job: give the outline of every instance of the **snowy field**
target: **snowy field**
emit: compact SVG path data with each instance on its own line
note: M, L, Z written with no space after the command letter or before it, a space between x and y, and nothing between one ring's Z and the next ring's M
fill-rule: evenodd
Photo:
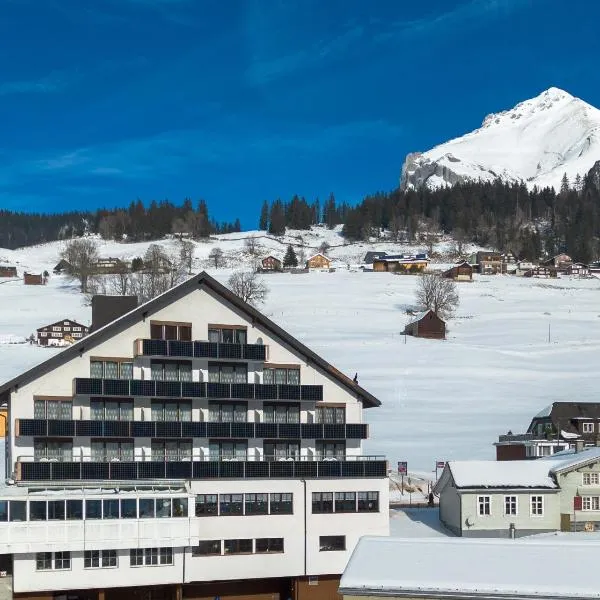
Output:
M456 317L450 321L447 341L408 339L400 334L407 320L406 308L413 305L417 277L344 270L334 273L276 274L264 276L271 291L262 311L350 376L358 373L359 383L382 400L382 407L365 411L371 438L365 442L365 453L386 455L394 468L398 460L408 460L409 472L431 473L436 460L494 458L493 443L500 433L524 431L533 415L551 402L561 400L597 401L595 369L600 343L600 281L593 279L528 280L507 276L482 276L472 283L459 284L461 304ZM29 287L19 281L0 283L0 383L57 352L14 342L22 341L39 327L67 317L89 323L91 315L74 285L62 277L51 277L48 287ZM21 272L24 267L51 269L57 261L58 244L13 251L0 251L0 260L9 253ZM101 254L131 257L144 252L141 246L111 244ZM213 245L198 244L198 269ZM221 281L227 281L230 269L208 270ZM347 247L345 256L362 253L363 248Z

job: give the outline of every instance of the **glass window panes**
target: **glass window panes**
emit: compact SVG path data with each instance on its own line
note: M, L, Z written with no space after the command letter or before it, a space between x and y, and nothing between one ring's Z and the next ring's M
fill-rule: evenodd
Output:
M139 518L154 518L155 514L155 504L153 498L139 498Z
M335 512L356 512L356 492L335 492Z
M270 514L293 514L293 493L270 493Z
M37 552L36 555L36 570L52 570L52 552Z
M144 561L146 565L155 565L159 564L159 548L144 548Z
M46 401L47 407L47 418L50 419L58 419L59 417L59 402L57 401Z
M220 511L220 515L243 515L243 494L219 494Z
M104 363L101 361L90 361L90 378L103 378L104 374Z
M151 367L151 376L152 380L163 380L163 364L161 363L152 362Z
M312 510L313 514L333 513L333 492L312 492Z
M130 566L144 566L144 549L130 549Z
M379 512L379 492L373 491L371 492L358 492L357 496L358 498L358 512Z
M264 493L257 494L254 493L250 494L245 494L245 515L264 515L268 514L268 494Z
M170 547L164 547L159 549L159 561L161 565L173 564L173 549Z
M65 500L58 500L56 501L48 501L47 506L47 516L48 520L65 520Z
M224 554L231 554L252 553L253 539L229 539L224 541Z
M188 517L188 498L173 498L172 503L172 517Z
M289 367L267 367L263 369L263 383L266 384L295 385L300 385L300 369L297 367L287 368Z
M137 503L135 497L130 499L120 499L120 518L130 518L134 519L137 518Z
M218 514L218 496L215 494L201 494L196 496L195 503L195 516L214 516Z
M172 502L170 498L156 498L156 518L170 518L172 513Z
M280 553L284 552L284 538L258 538L255 542L255 549L256 553Z
M106 499L102 501L103 503L103 519L119 519L119 499Z
M248 379L248 372L247 365L243 364L231 364L209 363L209 367L208 371L209 377L209 382L230 384L235 383L247 383Z
M123 362L120 366L120 378L123 379L133 379L133 363L129 362Z
M27 520L27 505L26 501L13 501L11 500L9 504L9 520L12 522L19 522Z
M316 412L316 417L317 423L334 424L344 424L346 419L345 414L345 407L317 407Z
M221 540L200 540L198 546L192 548L192 556L221 555Z
M43 521L47 520L47 510L46 501L30 501L29 506L29 517L31 521Z
M4 521L4 522L8 521L8 501L6 500L0 500L0 521Z
M91 420L104 420L104 402L97 400L90 400L90 416Z
M101 566L104 568L117 567L117 550L102 550L101 553Z
M85 515L86 519L102 519L102 500L95 500L85 500Z
M100 550L93 550L89 551L84 551L84 568L99 568L100 564Z
M69 520L79 520L83 519L83 500L66 500L66 518Z
M117 379L119 376L119 370L118 366L119 366L118 362L108 361L104 361L104 377L107 379Z
M54 568L57 570L66 570L71 568L71 553L67 551L68 552L54 552Z
M345 550L345 536L319 536L319 547L320 551L341 551Z
M287 404L281 405L269 404L265 404L263 408L263 418L265 423L300 423L300 406L297 404Z
M34 418L39 419L46 419L46 402L43 400L34 400Z

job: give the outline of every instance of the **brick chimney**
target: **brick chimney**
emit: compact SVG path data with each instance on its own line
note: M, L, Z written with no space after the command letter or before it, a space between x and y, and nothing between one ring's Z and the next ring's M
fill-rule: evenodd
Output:
M578 453L583 451L584 447L584 440L580 439L577 439L575 443L575 451Z
M136 308L138 304L137 296L118 296L96 295L92 297L92 322L90 332L97 330L127 313Z

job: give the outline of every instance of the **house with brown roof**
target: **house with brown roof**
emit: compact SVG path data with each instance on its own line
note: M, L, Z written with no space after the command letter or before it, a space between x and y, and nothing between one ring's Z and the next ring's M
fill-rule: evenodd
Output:
M81 324L70 319L66 319L37 329L37 344L44 346L61 346L73 343L79 340L89 333L89 328Z
M501 274L506 272L506 264L501 253L492 251L478 251L470 256L468 261L479 274Z
M331 267L331 259L320 253L319 253L307 259L306 266L309 270L329 270Z
M45 285L47 282L46 277L42 274L33 274L25 272L23 279L25 285Z
M404 334L419 337L433 339L445 339L446 329L446 323L432 310L430 309L417 314L405 327Z
M282 261L279 259L271 255L270 255L262 259L261 264L263 271L282 271Z
M456 281L472 281L473 277L473 267L468 262L464 261L441 273L443 278L452 279Z
M17 270L15 266L1 265L0 266L0 278L10 278L17 277Z
M568 254L561 253L541 263L546 266L551 267L555 269L560 273L566 273L569 268L573 263L572 259Z

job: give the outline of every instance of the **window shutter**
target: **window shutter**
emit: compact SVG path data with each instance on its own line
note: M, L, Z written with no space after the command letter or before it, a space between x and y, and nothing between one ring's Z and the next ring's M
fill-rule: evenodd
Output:
M574 510L582 510L582 497L580 496L574 496L573 500L573 504Z

